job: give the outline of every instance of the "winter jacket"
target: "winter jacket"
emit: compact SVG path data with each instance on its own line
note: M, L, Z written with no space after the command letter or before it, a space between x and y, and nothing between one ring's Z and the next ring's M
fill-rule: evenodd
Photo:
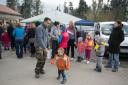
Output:
M72 28L68 27L67 30L68 35L69 33L69 41L70 39L73 40L77 41L76 29L74 28Z
M84 53L85 51L85 46L84 42L80 41L82 42L78 42L77 45L77 49L78 53Z
M70 68L70 60L68 56L64 54L63 57L59 57L58 55L55 55L54 59L51 60L51 64L56 64L57 68L60 70L69 70Z
M7 29L9 36L11 39L14 39L13 33L14 29L13 25L10 24Z
M40 25L36 28L35 39L35 46L38 48L43 48L44 49L49 47L49 40L48 31L46 27L42 24Z
M10 41L9 34L6 32L5 31L2 35L2 42L5 43L9 43Z
M62 39L59 45L59 47L66 48L67 48L68 44L68 39L69 37L67 32L62 32L61 35L62 35Z
M94 45L94 43L92 39L90 40L86 39L85 42L85 49L88 50L92 50L92 49Z
M99 44L95 44L99 46L98 47L98 49L96 49L96 56L101 57L105 56L104 55L105 49L105 45L101 44L98 45Z
M23 27L19 27L15 28L15 30L13 31L13 35L17 41L18 38L19 39L24 39L25 35L25 31Z
M122 29L120 28L113 28L113 29L108 42L109 44L109 52L112 53L119 53L120 51L120 45L121 43L124 39L124 33Z

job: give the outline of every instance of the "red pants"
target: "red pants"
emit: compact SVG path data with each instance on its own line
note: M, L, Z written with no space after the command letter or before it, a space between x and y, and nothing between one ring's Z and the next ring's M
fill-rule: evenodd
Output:
M10 45L9 43L4 43L4 48L7 49L11 46Z
M86 60L90 60L91 56L91 50L86 49L85 51L86 59Z

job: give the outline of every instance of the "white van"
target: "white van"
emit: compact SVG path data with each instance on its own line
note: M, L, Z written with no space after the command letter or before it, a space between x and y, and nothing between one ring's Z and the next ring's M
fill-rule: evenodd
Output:
M100 22L95 24L95 28L97 28L95 30L100 32L100 36L105 39L106 43L108 43L108 40L110 36L111 32L115 22L114 21L112 22ZM122 22L123 26L124 34L125 34L125 38L123 42L121 43L120 48L120 53L127 54L128 54L128 23L126 22ZM107 44L106 48L106 52L107 52L108 44Z

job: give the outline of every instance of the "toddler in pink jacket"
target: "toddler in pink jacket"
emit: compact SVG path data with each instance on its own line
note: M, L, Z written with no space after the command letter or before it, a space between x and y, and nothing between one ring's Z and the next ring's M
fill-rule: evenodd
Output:
M82 37L79 37L78 39L77 48L77 52L78 56L77 57L77 61L80 62L82 61L85 55L85 45Z

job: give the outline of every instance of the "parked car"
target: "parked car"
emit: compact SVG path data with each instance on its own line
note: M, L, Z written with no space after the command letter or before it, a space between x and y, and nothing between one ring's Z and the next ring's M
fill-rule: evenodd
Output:
M101 37L104 38L107 44L106 49L105 55L108 54L108 40L109 38L114 25L114 21L110 22L99 22L95 24L95 30L98 31L99 31ZM120 53L124 54L128 54L128 23L126 22L122 22L123 24L123 28L125 36L125 38L123 42L121 43L120 48Z

